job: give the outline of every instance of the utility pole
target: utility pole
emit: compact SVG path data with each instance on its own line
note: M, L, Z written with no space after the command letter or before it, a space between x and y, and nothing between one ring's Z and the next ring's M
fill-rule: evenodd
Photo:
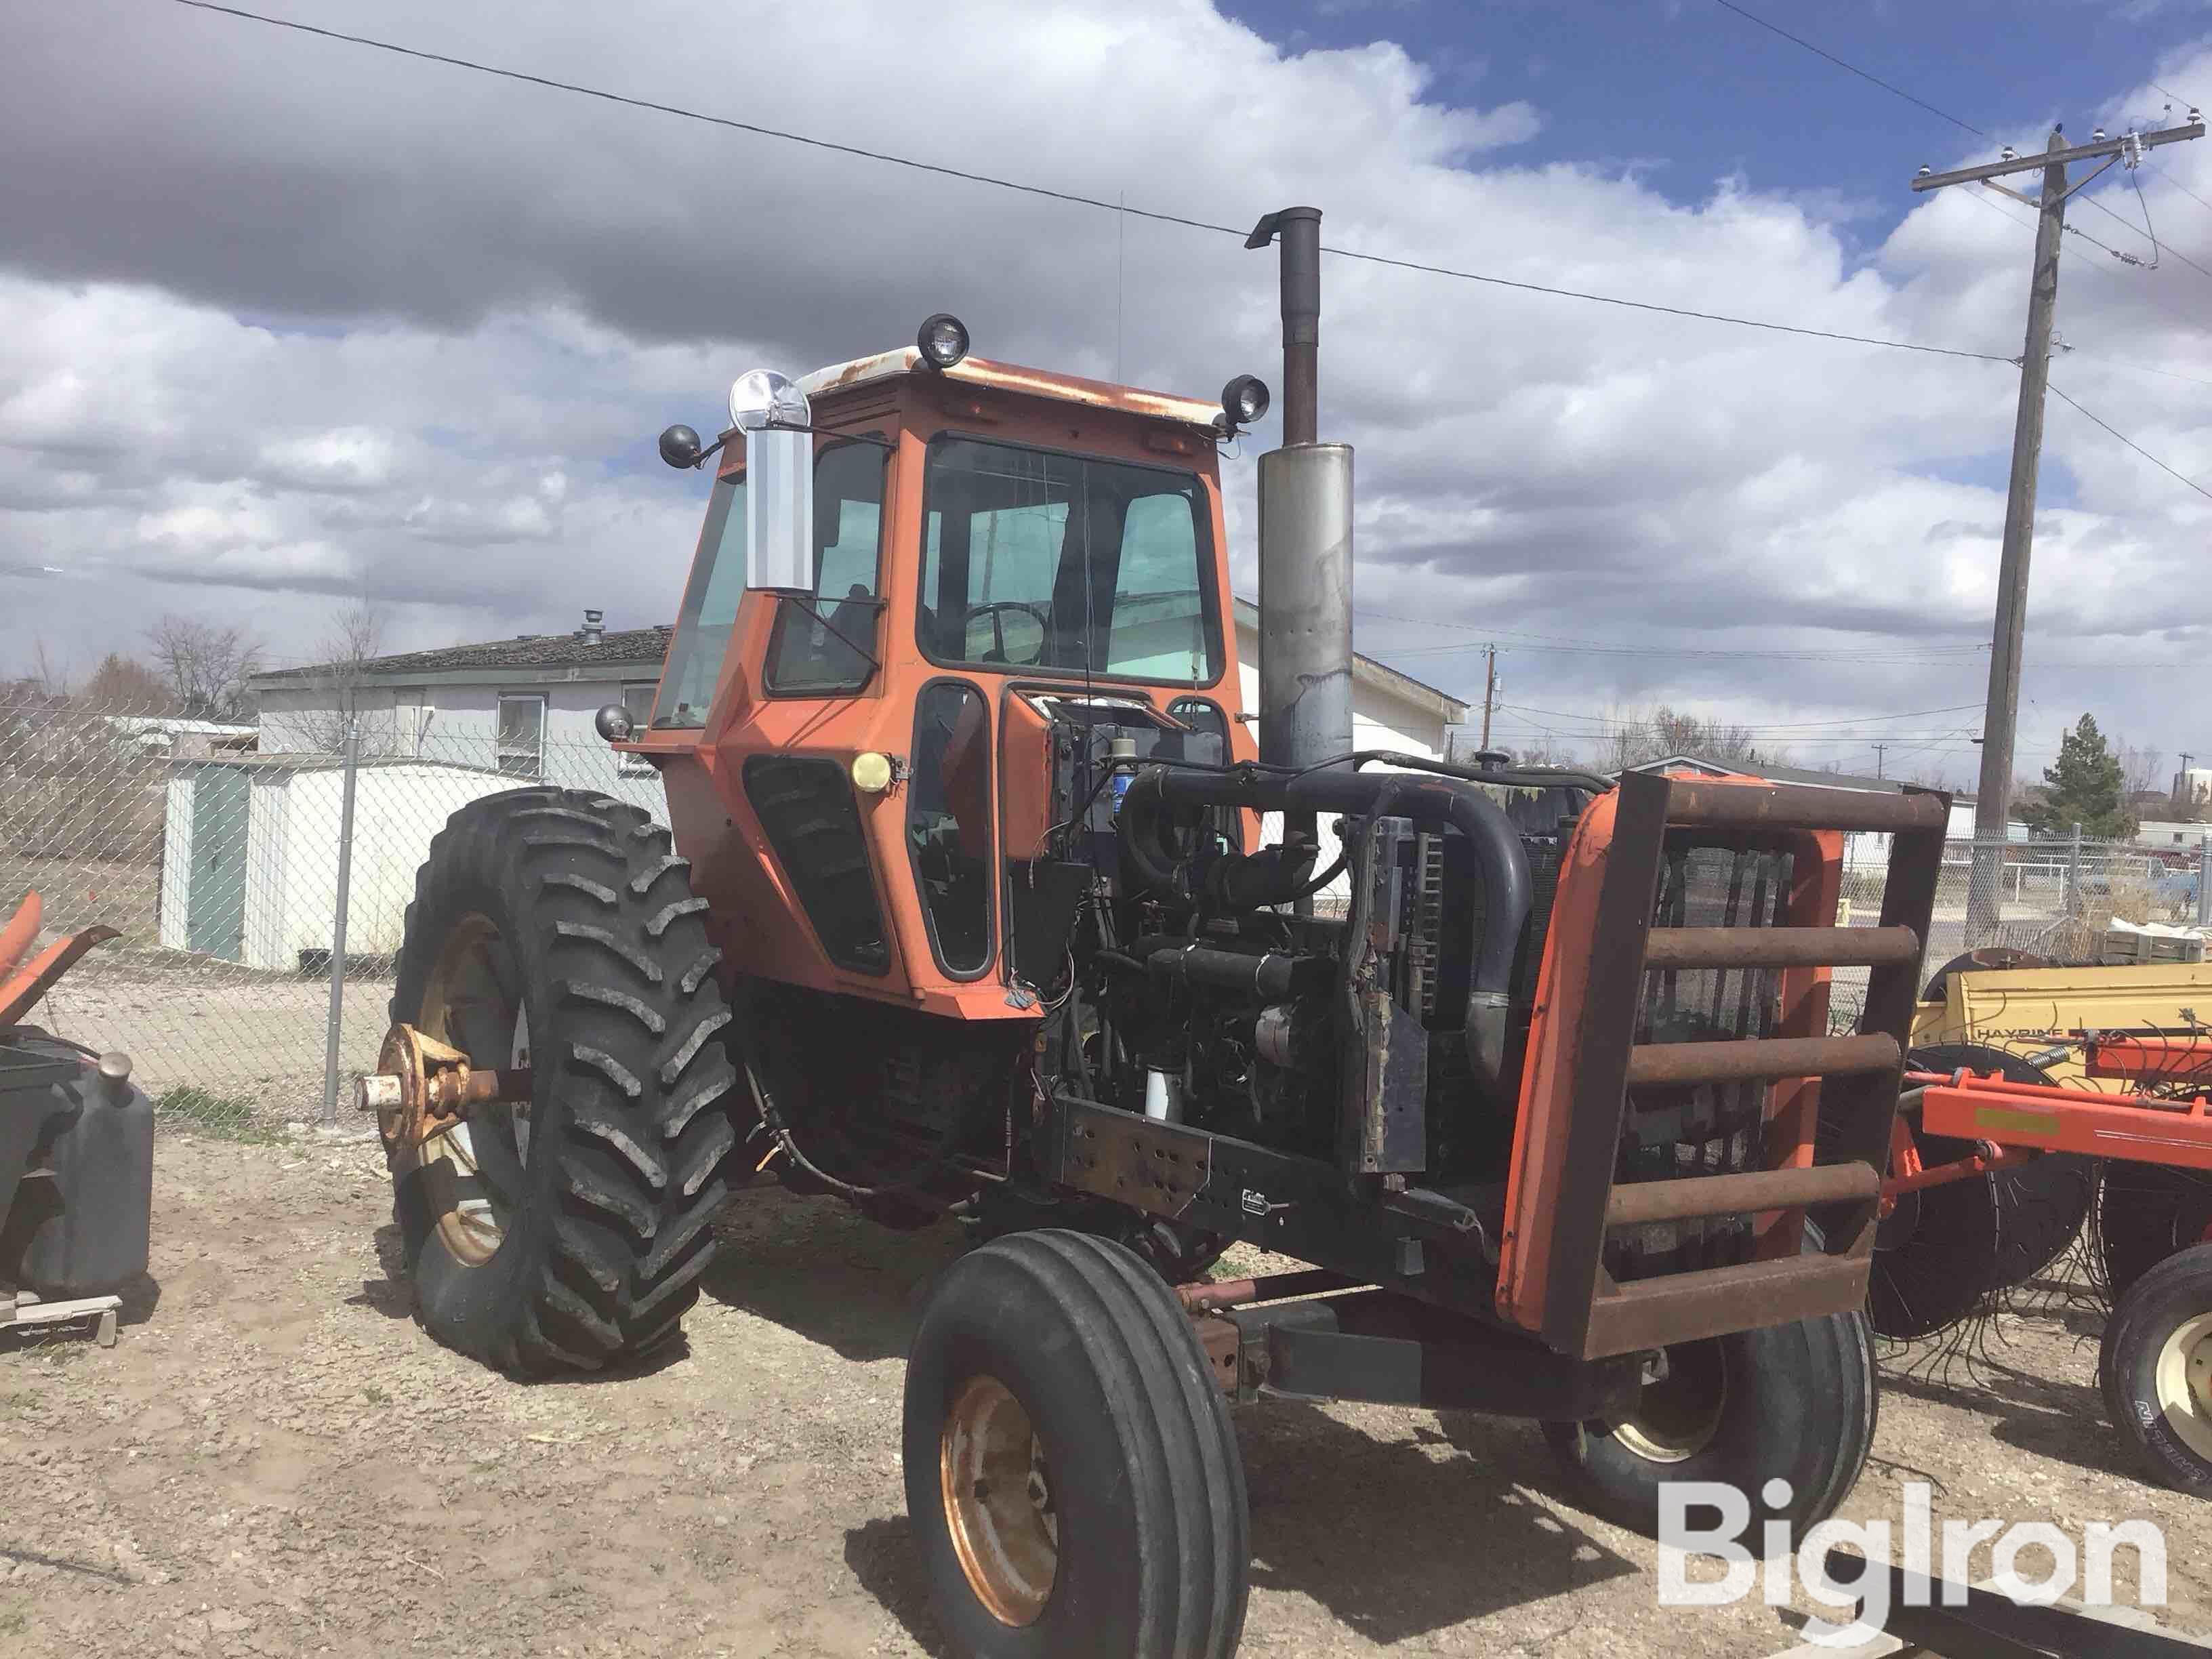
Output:
M1492 722L1497 690L1496 647L1492 643L1486 647L1487 666L1480 746L1483 750L1488 750L1491 744Z
M1911 186L1917 193L1964 183L1982 184L2038 210L2038 223L1996 600L1965 936L1969 949L1984 944L1995 933L2001 902L2002 863L2011 804L2021 654L2040 450L2065 202L2119 159L2134 168L2150 148L2203 136L2206 128L2194 109L2188 125L2107 140L2101 133L2088 145L2069 146L2055 126L2041 156L2022 158L2007 147L2000 161L1937 174L1924 167ZM2032 198L1995 181L2002 177L2040 169L2040 197ZM2101 159L2104 164L2069 186L2067 164Z
M2189 783L2190 762L2195 757L2191 751L2179 751L2180 768L2172 793L2172 799L2178 803L2194 799Z
M1876 743L1873 746L1877 760L1877 780L1885 778L1884 763L1886 750L1889 745L1886 743Z

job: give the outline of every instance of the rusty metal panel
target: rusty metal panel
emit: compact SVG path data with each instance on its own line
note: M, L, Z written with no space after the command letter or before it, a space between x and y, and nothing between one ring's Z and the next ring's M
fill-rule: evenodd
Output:
M1919 960L1921 939L1909 927L1674 927L1654 929L1647 945L1646 967L1677 969L1829 966L1870 966Z
M1110 1108L1062 1098L1058 1108L1065 1125L1060 1180L1067 1185L1152 1213L1171 1218L1181 1215L1204 1189L1210 1176L1211 1139L1202 1133Z
M1674 826L1753 830L1799 829L1887 832L1943 831L1948 823L1948 797L1936 793L1898 794L1811 786L1765 785L1685 779L1677 779L1668 819Z
M1626 1072L1626 1085L1632 1088L1671 1087L1701 1083L1762 1081L1796 1077L1822 1077L1858 1073L1897 1072L1903 1053L1896 1037L1884 1033L1856 1036L1778 1038L1637 1045L1630 1052Z
M1645 1182L1614 1187L1607 1207L1607 1226L1624 1226L1742 1214L1821 1203L1874 1200L1881 1193L1881 1177L1871 1165L1851 1163Z
M1870 1263L1867 1256L1808 1255L1668 1275L1625 1284L1594 1305L1580 1352L1584 1358L1595 1358L1808 1318L1853 1311L1863 1305Z
M1626 1100L1626 1071L1633 1048L1631 1012L1638 1004L1674 786L1664 777L1633 773L1623 775L1587 957L1579 966L1583 982L1567 1104L1568 1121L1563 1141L1544 1150L1559 1161L1553 1172L1556 1196L1547 1236L1542 1335L1563 1352L1581 1352L1600 1274L1605 1224Z

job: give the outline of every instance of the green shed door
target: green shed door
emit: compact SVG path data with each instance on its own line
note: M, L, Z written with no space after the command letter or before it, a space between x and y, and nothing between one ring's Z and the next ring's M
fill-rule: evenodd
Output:
M250 782L245 769L220 764L201 768L193 785L193 805L187 910L187 949L234 962L242 958L245 881Z

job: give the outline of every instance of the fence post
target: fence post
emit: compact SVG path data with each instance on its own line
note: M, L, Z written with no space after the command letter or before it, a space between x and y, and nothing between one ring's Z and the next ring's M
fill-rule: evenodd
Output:
M2200 854L2197 896L2197 925L2200 927L2212 927L2212 836L2200 837Z
M2082 826L2078 821L2072 824L2065 900L2063 907L2067 915L2078 917L2084 909L2081 898L2081 854Z
M349 715L343 751L343 777L332 935L323 1103L320 1121L325 1129L337 1127L338 1072L351 859L359 750L358 720Z

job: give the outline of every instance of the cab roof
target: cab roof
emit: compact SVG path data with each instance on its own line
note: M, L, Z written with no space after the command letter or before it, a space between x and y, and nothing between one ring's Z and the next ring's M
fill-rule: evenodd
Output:
M910 345L817 370L799 378L795 384L811 399L884 380L920 372L986 389L1069 402L1194 426L1211 427L1221 410L1220 404L1012 365L969 356L946 371L927 368L917 347Z

